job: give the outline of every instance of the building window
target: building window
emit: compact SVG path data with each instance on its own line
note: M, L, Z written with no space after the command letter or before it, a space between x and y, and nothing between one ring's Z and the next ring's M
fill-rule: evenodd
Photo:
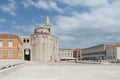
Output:
M71 56L72 58L72 54L71 52Z
M0 53L0 57L4 56L3 55L1 50Z
M11 40L9 40L8 45L9 47L13 47L13 41Z
M112 57L115 58L115 56Z
M26 40L26 39L24 39L23 41L25 44Z
M12 57L13 56L13 52L11 51L8 52L8 57Z
M29 43L29 39L27 39L27 43Z
M70 54L68 52L68 57L70 57Z
M2 47L2 40L0 40L0 47Z

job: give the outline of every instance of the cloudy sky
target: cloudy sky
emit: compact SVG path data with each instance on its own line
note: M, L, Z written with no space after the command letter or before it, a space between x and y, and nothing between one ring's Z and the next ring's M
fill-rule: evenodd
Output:
M95 45L106 43L107 44L116 43L120 43L120 0L0 0L0 32L3 33L12 33L20 35L23 34L33 34L34 27L35 28L40 27L40 25L44 24L45 20L45 17L48 15L51 21L52 25L52 34L53 34L59 37L60 41L60 47L73 48L73 49L78 48L82 48Z

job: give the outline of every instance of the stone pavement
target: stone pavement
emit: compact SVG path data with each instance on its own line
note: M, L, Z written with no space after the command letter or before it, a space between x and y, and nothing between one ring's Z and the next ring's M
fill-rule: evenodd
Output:
M68 64L64 65L60 66L61 65L56 65L54 66L55 63L52 64L54 65L48 64L41 64L35 63L33 64L28 64L23 67L20 69L1 79L0 80L120 80L120 66L118 65L88 65L90 64L84 65L80 64L80 65L76 64L72 65L74 64L69 65L71 64L66 65Z

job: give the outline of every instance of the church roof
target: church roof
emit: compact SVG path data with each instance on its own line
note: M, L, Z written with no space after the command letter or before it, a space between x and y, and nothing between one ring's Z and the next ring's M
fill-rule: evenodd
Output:
M45 25L47 26L51 25L50 21L48 16L47 15Z

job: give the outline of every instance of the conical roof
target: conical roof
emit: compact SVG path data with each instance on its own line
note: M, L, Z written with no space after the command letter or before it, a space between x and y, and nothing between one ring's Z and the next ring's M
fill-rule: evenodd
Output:
M48 26L52 25L51 24L48 16L47 15L45 25Z

